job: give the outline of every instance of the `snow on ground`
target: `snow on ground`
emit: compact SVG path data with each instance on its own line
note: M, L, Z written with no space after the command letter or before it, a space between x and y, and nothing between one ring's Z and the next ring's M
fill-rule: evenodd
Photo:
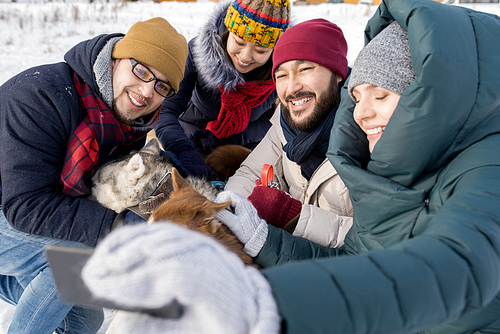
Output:
M158 16L166 18L188 40L194 37L207 16L218 3L209 1L187 2L166 1L159 3L148 0L133 2L119 2L115 0L104 2L96 0L92 3L75 1L19 0L15 2L0 1L0 85L17 73L32 66L62 61L66 51L79 42L103 33L121 32L126 33L134 23ZM375 6L364 4L323 3L316 5L292 5L292 21L296 23L315 18L323 18L335 23L342 29L348 43L348 61L351 66L364 44L363 32L366 23L376 10ZM0 301L0 334L6 334L14 311L14 307ZM500 4L479 3L481 4L459 4L474 9L500 15ZM103 333L111 318L110 312L106 310L106 321L99 333Z
M132 2L103 2L95 1L91 3L70 1L62 2L29 2L22 0L15 2L2 2L0 1L0 85L21 70L40 64L62 61L64 53L80 41L90 38L102 33L121 32L126 33L134 23L158 16L164 17L182 34L189 40L195 36L199 28L206 20L207 16L218 3L206 1L198 2L182 2L168 1L156 3L151 0ZM324 18L338 24L343 30L350 45L349 60L352 62L363 45L363 31L365 23L375 10L376 6L326 3L318 5L294 5L292 9L292 20L297 23L314 18Z

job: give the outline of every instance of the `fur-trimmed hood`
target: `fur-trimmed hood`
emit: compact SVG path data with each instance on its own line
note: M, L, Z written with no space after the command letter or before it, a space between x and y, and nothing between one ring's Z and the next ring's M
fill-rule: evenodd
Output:
M244 76L239 72L236 69L227 58L226 53L221 44L221 35L226 29L224 23L224 19L230 2L225 2L219 4L211 15L194 40L192 52L194 62L197 68L200 80L206 88L219 91L219 86L224 86L226 91L235 89L238 84L242 84L246 82Z

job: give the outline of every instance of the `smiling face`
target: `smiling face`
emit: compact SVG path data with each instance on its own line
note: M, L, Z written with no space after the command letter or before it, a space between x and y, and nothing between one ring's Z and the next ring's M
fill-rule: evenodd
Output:
M130 125L134 123L136 119L154 112L163 102L164 98L154 90L155 81L147 82L143 82L132 73L132 65L129 59L115 59L113 62L113 78L112 82L113 88L113 111L118 120ZM158 79L166 81L166 77L154 68L148 67Z
M241 73L247 73L255 69L264 65L270 58L273 50L265 47L257 46L239 37L231 32L228 37L227 42L227 51L235 68Z
M369 150L371 154L376 144L382 135L400 99L400 95L383 88L365 83L357 85L353 88L352 93L354 97L355 107L353 116L355 121L366 134L369 142Z
M327 68L314 62L302 60L292 60L279 65L274 72L277 93L280 100L284 116L290 126L300 131L306 131L314 129L318 124L322 122L331 111L339 102L338 84L343 79Z

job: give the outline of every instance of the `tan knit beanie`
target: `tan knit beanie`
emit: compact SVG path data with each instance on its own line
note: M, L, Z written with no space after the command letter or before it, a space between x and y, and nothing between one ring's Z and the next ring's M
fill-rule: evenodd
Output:
M180 81L183 80L185 64L188 52L187 43L185 37L180 34L163 18L157 17L146 21L135 23L124 37L115 46L112 55L113 58L131 58L157 70L163 74L170 83L173 89L177 92L179 88Z

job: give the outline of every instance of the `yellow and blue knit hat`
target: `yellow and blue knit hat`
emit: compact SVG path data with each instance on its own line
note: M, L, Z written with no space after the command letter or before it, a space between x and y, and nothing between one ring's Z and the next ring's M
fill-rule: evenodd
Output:
M235 0L229 7L224 22L229 31L247 41L259 46L273 49L278 39L281 35L290 25L290 4L289 0Z

